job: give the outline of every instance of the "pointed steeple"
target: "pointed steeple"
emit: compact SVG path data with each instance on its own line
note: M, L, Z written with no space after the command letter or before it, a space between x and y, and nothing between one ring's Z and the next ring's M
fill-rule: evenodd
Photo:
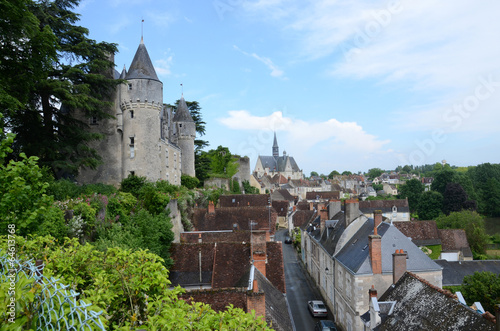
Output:
M173 118L174 123L175 122L195 122L192 118L186 103L184 99L183 95L182 95L178 105L177 109Z
M276 136L276 132L274 132L274 141L272 149L273 155L273 157L279 157L279 149Z
M125 78L128 80L131 79L150 79L159 81L153 65L143 41L141 36L141 41L128 72Z
M123 69L120 75L119 79L125 79L126 75L127 75L126 66L124 65Z

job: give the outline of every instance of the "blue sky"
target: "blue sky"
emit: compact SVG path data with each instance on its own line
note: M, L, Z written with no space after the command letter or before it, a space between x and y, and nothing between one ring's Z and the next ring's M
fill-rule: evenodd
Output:
M81 15L80 24L90 29L90 38L119 44L119 53L114 57L118 72L130 65L141 38L141 20L144 19L143 28L144 41L159 77L164 85L164 102L171 103L180 98L182 83L185 100L199 102L206 125L205 140L210 141L210 148L227 145L232 153L250 156L252 169L259 155L271 155L273 132L277 134L280 151L293 156L306 175L313 171L326 174L333 170L365 171L371 168L393 169L398 165L416 165L446 161L452 165L463 166L500 162L500 45L498 41L500 2L492 0L478 1L447 0L439 1L372 1L236 0L83 0L77 10Z

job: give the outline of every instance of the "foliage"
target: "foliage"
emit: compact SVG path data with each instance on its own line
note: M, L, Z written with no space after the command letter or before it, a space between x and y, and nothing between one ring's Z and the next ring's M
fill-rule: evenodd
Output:
M400 199L408 198L408 202L411 213L417 209L420 198L425 189L424 185L422 184L420 180L416 179L409 179L405 184L400 186L398 191Z
M427 246L424 247L426 247L431 251L429 255L428 253L429 258L433 260L439 259L442 250L442 246L440 245L431 245Z
M443 196L439 192L433 191L426 191L421 195L417 209L417 212L421 220L431 220L435 219L439 216L441 212Z
M445 169L445 170L440 171L435 174L434 179L431 185L431 189L438 192L442 194L444 194L446 187L449 183L455 182L456 178L456 174L453 170L449 169ZM442 164L438 163L436 163L440 165Z
M147 181L146 177L142 177L131 174L127 177L127 178L123 179L120 185L120 190L124 192L132 193L134 196L138 197L140 191L144 185L146 185Z
M233 179L232 181L231 179L231 193L234 194L241 194L241 191L240 186L238 181Z
M347 176L352 175L352 172L348 171L343 171L342 174L343 176Z
M334 170L330 172L328 176L328 179L332 179L336 176L338 176L341 174L338 171Z
M170 200L169 196L165 193L158 191L153 183L147 183L139 190L139 198L142 202L143 207L149 212L154 215L157 215L165 211L166 207Z
M200 181L196 177L192 177L188 175L183 174L182 176L181 174L181 185L182 185L189 189L193 189L197 187L199 185Z
M245 194L260 194L260 190L257 188L250 185L249 181L242 181L242 184Z
M448 216L442 215L435 220L439 229L464 229L472 252L476 254L484 254L486 245L488 242L489 237L486 233L483 217L474 211L465 210L458 212L451 212Z
M382 191L383 189L383 184L372 184L373 189L376 191Z
M468 197L467 198L467 194L460 184L451 182L447 184L443 196L443 211L447 216L451 212L455 212L463 210Z
M205 180L209 178L211 160L209 156L208 152L203 151L199 150L195 150L195 170L196 176L199 180L200 182L200 186L203 187Z
M31 79L24 79L22 84L13 83L14 88L17 92L21 84L26 88L28 98L23 100L17 111L10 111L6 117L12 132L16 133L15 156L25 154L31 156L35 155L39 157L41 166L49 166L57 176L68 174L75 175L80 167L94 168L100 163L100 158L96 151L88 146L88 142L100 139L100 135L89 132L86 118L95 117L102 119L112 117L108 112L111 107L110 97L116 86L123 81L113 79L112 74L113 64L109 55L117 51L116 45L103 42L98 43L94 40L88 38L88 29L77 25L79 17L73 10L78 6L79 0L50 0L46 1L29 1L29 15L35 15L37 28L34 39L37 44L26 50L37 55L29 56L27 62L29 70L18 71L28 75ZM24 44L26 37L21 33L18 40L13 40L14 45ZM19 69L18 63L7 63L14 67L9 70Z
M489 178L485 184L481 193L482 198L481 209L484 214L494 217L500 216L500 181L495 178Z
M293 232L293 244L296 250L297 249L300 253L301 249L301 233L300 228L295 228Z
M320 175L316 172L316 171L312 171L310 174L310 177L316 177Z
M500 274L496 274L491 272L475 272L473 275L465 276L461 287L461 291L464 297L469 304L479 301L485 310L495 314L495 306L500 303Z
M168 270L164 267L160 258L154 254L144 250L132 251L119 248L109 248L106 252L98 251L91 244L80 245L75 238L58 244L52 237L38 237L27 240L19 236L17 238L18 256L24 258L41 258L45 261L44 276L60 278L62 283L69 284L72 289L81 294L80 298L104 310L105 318L110 330L128 330L140 327L149 330L182 330L186 329L197 330L271 330L262 319L256 317L254 313L247 313L230 305L226 311L214 312L209 305L182 300L177 297L185 291L179 287L173 289L169 288ZM3 238L0 244L5 246L7 241Z
M382 169L378 168L372 168L370 170L369 168L367 175L369 176L367 177L372 179L380 176L384 171Z
M232 155L227 147L220 146L215 150L211 150L207 153L211 161L210 165L211 169L211 176L230 178L237 173L239 164L236 161L233 155Z

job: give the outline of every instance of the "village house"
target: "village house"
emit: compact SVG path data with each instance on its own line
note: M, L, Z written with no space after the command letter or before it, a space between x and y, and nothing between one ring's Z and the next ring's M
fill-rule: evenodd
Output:
M399 199L397 200L371 200L359 201L359 208L362 213L367 217L371 217L375 210L381 210L384 218L386 218L389 222L400 221L410 221L410 214L409 207L407 199Z
M369 310L360 317L364 327L364 331L374 330L385 331L418 331L422 330L435 331L447 330L466 331L472 330L491 331L496 330L495 318L491 313L475 310L467 306L461 298L430 283L426 280L412 272L403 272L403 274L394 274L394 285L390 286L380 298L377 297L377 287L371 288L369 292ZM406 260L405 254L397 251L393 255L395 268L398 263L402 271ZM479 303L475 303L475 307L482 307Z
M408 269L426 279L435 286L441 287L442 273L440 267L430 259L415 245L395 227L389 223L383 221L382 211L375 211L373 217L369 218L362 214L357 200L346 200L343 212L340 201L331 201L326 205L317 204L318 215L312 224L306 224L302 226L302 259L307 270L315 282L335 317L336 323L344 330L363 330L363 322L358 318L360 314L368 310L368 291L373 284L377 288L385 291L392 283L393 268L392 263L392 254L395 249L402 249L407 255Z

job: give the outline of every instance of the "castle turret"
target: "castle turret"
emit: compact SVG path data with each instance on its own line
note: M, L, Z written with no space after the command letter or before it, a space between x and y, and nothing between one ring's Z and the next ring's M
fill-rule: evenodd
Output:
M177 144L181 150L181 172L183 174L195 177L194 157L194 142L196 135L196 128L195 123L191 116L183 96L182 95L173 119L175 127L175 139Z
M157 155L162 153L160 122L160 112L163 106L163 84L158 78L142 38L125 78L128 83L121 86L121 94L120 107L122 111L123 125L123 147L122 158L123 162L122 175L124 179L131 173L140 176L144 176L152 180L162 179L161 167L161 160Z

